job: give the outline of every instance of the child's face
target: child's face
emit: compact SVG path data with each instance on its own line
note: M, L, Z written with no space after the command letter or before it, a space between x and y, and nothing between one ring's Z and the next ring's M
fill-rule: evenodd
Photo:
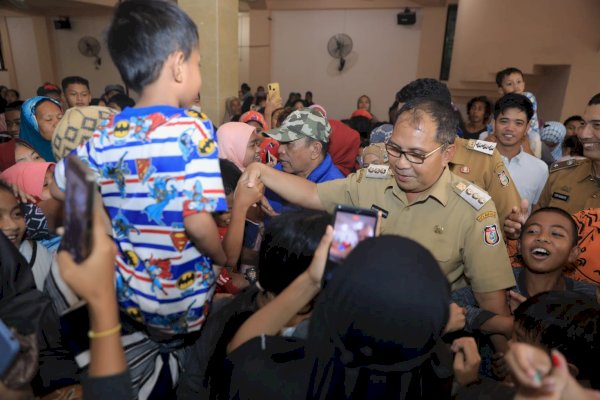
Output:
M26 146L17 143L15 147L15 160L17 163L22 162L45 162L45 160L34 150Z
M18 248L22 241L26 227L25 220L21 208L13 194L6 190L0 188L0 229L9 240Z
M527 116L525 112L515 108L508 108L495 119L495 127L494 131L499 143L507 147L518 145L519 146L527 132L528 126Z
M501 89L504 94L513 93L522 94L525 89L525 85L523 77L520 73L515 72L509 75L504 78L501 85Z
M91 94L89 89L86 85L79 83L73 83L68 85L65 91L65 99L69 108L74 107L85 107L90 105L91 99Z
M254 131L250 136L246 150L246 153L243 162L244 167L248 166L253 162L261 162L260 153L260 144L262 140L261 136Z
M578 254L578 248L573 246L573 240L572 223L564 216L554 212L539 212L528 219L523 229L521 238L519 243L522 257L528 269L538 273L545 273L560 270L568 263L575 261Z
M185 82L185 97L181 103L183 105L188 105L195 100L200 92L202 82L200 70L200 53L198 48L196 47L191 52L189 57L182 65Z

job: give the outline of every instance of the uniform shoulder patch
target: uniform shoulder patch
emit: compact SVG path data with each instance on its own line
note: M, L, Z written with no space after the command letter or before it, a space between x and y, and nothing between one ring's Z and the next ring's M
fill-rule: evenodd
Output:
M497 144L495 142L491 142L480 140L470 139L467 143L466 147L470 150L480 152L488 155L492 155Z
M366 172L366 178L384 179L391 176L391 171L389 165L379 164L372 164L367 167L363 168Z
M585 159L569 159L564 161L551 164L550 169L550 173L565 169L573 168L582 164L586 163L588 161Z
M468 203L476 210L480 210L492 197L485 191L477 186L473 184L469 184L462 182L458 182L454 184L454 191L464 200Z

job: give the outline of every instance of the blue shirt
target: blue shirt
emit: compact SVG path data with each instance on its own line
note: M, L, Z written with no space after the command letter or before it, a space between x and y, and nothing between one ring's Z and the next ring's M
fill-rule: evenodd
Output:
M323 161L308 175L307 180L316 183L320 183L333 180L346 178L333 163L332 159L328 153ZM297 208L292 205L270 190L267 190L266 196L273 209L278 213L289 211ZM279 162L274 168L280 171L283 171L281 164Z

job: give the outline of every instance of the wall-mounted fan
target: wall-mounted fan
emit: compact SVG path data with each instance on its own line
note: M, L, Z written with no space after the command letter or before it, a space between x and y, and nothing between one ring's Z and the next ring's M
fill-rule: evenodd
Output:
M346 62L345 58L349 55L352 50L353 46L353 42L350 36L346 34L336 34L329 39L327 46L328 51L331 56L340 60L338 70L342 71L344 67Z
M97 70L101 66L101 58L98 56L101 48L100 42L95 38L91 36L84 36L79 40L78 45L79 52L86 57L92 57L96 59L94 63Z

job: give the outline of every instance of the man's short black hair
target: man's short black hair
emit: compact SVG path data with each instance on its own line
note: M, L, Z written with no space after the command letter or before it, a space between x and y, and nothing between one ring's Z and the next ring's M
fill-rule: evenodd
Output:
M523 75L522 71L517 68L513 67L509 67L499 71L496 75L496 82L498 87L501 87L503 82L504 78L514 73L519 73L517 74Z
M570 122L575 121L584 122L584 120L582 116L578 115L574 115L569 117L564 121L563 125L565 125L565 126Z
M483 103L485 107L484 116L484 121L487 121L491 115L491 108L492 106L490 100L485 96L478 96L469 100L467 104L467 112L468 114L475 103L479 102Z
M556 207L542 207L532 212L528 219L528 220L535 215L539 213L545 212L552 213L560 215L564 217L571 222L569 228L571 232L572 240L572 247L577 246L579 240L578 227L576 222L572 215L560 208ZM524 225L527 225L527 220Z
M496 103L494 109L494 118L498 118L499 115L504 113L506 109L515 108L526 113L528 123L530 121L534 113L533 109L533 105L529 99L525 96L520 94L514 93L508 93L500 98Z
M396 95L397 102L404 103L419 98L426 98L433 99L450 104L452 100L450 92L447 86L443 83L435 79L429 78L421 78L413 81L404 86Z
M234 163L229 160L223 159L219 159L219 162L224 189L225 195L234 194L235 190L242 173L239 169Z
M82 77L78 76L68 76L63 79L61 83L62 88L63 92L66 92L67 87L72 84L80 84L86 86L88 90L90 89L88 80Z
M587 105L589 106L593 105L597 105L600 104L600 93L597 93L590 99Z
M13 89L8 89L6 93L11 92L13 92L18 100L20 98L20 94L17 90Z
M251 87L246 83L242 83L241 88L241 90L245 93L251 91Z
M18 100L8 104L5 109L5 111L9 111L16 110L21 111L21 108L24 102L25 101L20 100Z
M437 124L436 137L436 141L441 144L450 144L454 143L459 124L459 121L454 109L450 103L441 101L435 98L418 98L406 102L398 112L398 117L405 112L409 112L414 123L418 123L422 117L422 113L426 114Z
M177 51L183 52L185 59L188 59L193 49L197 48L199 39L196 24L173 1L165 0L128 0L120 3L116 10L107 34L107 44L111 57L119 72L124 83L137 93L141 93L144 88L157 80L165 62L170 55Z
M134 107L135 105L135 101L131 98L124 94L118 93L112 96L111 96L109 100L109 104L112 103L116 104L122 110L126 108L127 107Z

